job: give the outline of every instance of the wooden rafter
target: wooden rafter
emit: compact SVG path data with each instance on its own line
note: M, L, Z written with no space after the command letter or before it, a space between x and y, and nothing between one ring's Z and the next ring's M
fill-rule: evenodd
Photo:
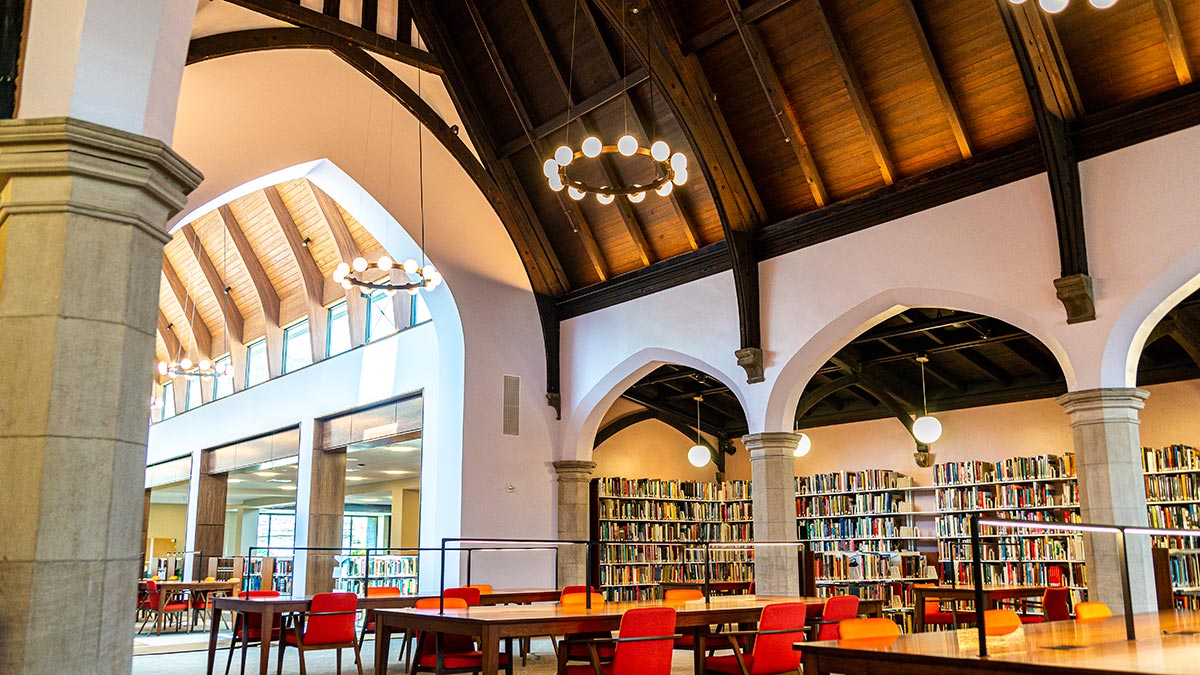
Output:
M162 257L162 273L181 309L181 314L192 335L192 343L196 348L199 359L210 359L212 355L212 339L210 330L197 308L195 300L191 295L165 253Z
M378 0L362 0L360 22L363 28L373 32L377 32L378 14ZM402 34L400 25L398 23L397 28L397 37L399 42Z
M733 35L737 32L737 24L733 18L723 16L717 23L688 40L682 45L684 52L689 54L703 50L724 39ZM745 7L740 14L740 20L745 25L751 24L792 3L797 0L760 0Z
M737 0L727 0L745 50L766 97L775 115L784 139L796 157L817 207L824 207L829 201L828 193L802 131L798 118L758 31L754 24L744 19Z
M173 361L179 359L183 355L181 342L177 334L174 333L173 326L166 317L160 308L158 312L157 323L157 331L159 336L163 341L167 351L167 361Z
M191 224L181 227L181 233L184 238L189 250L201 270L210 291L216 300L222 314L222 319L229 334L230 340L239 343L244 342L244 318L236 305L226 291L226 287L218 271Z
M956 354L999 384L1005 387L1010 386L1013 378L1003 369L993 362L972 348L973 349L965 349L954 352Z
M280 321L280 299L267 274L231 208L226 204L217 208L218 214L226 231L245 267L255 290L255 296L264 318L265 343L267 348L268 369L271 377L276 377L282 374L282 329Z
M1177 20L1172 0L1154 0L1154 4L1164 36L1177 79L1180 85L1186 85L1192 82L1193 74L1184 40L1183 34Z
M912 27L918 46L930 75L962 157L966 159L973 155L971 145L955 96L948 83L943 64L932 44L927 20L921 9L917 7L915 0L900 0L907 17Z
M343 261L351 261L361 256L362 254L336 204L326 193L310 182L305 182L318 206L321 221L330 233L340 256ZM351 346L357 346L366 342L367 302L358 288L346 289L347 316L350 334ZM406 325L399 322L397 316L395 326Z
M795 418L798 420L819 404L835 393L842 391L859 384L861 377L856 373L849 373L841 377L832 379L811 392L803 396L796 407Z
M345 22L316 10L309 9L289 0L228 0L233 4L238 5L275 19L291 23L302 28L313 28L345 41L357 47L370 51L431 73L442 74L442 69L436 57L428 52L415 48L404 42L395 40L368 29Z
M851 61L849 53L842 36L826 6L828 0L810 0L815 17L832 50L837 68L867 139L873 157L886 184L891 186L896 180L896 172L885 142L863 86Z
M297 225L275 186L268 186L263 192L269 204L277 226L287 242L291 259L301 277L301 281L305 290L306 304L313 361L317 362L325 359L327 346L326 337L327 312L324 306L324 278L307 247Z

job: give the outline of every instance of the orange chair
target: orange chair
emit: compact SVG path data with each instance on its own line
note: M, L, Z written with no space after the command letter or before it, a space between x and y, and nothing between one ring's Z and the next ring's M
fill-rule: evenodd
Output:
M628 610L622 617L618 638L597 638L587 643L590 657L590 664L568 666L566 675L670 675L672 666L672 643L680 636L674 635L676 612L673 608L644 608ZM605 644L613 645L614 655L610 662L601 664L599 647Z
M826 601L817 630L816 641L840 639L839 625L843 620L855 618L858 614L859 598L854 595L831 596Z
M1016 611L1009 609L991 609L985 611L983 616L985 629L986 634L990 636L1006 635L1015 631L1022 626L1021 616Z
M309 611L298 614L292 620L293 632L282 631L279 652L277 673L281 673L287 646L297 648L301 675L307 675L305 653L309 651L335 649L337 672L341 672L341 650L348 648L353 651L359 675L363 675L361 655L355 632L358 596L353 593L336 592L313 595Z
M730 655L712 656L706 657L704 662L705 672L722 673L730 675L781 675L800 672L800 652L793 649L793 644L804 640L807 608L805 603L778 603L764 607L759 623L759 629L754 631L735 631L723 633L734 653ZM744 653L739 638L755 638L750 653ZM701 635L700 648L704 649L707 638Z
M494 590L492 585L488 584L472 584L466 587L471 588L475 588L479 590L481 594L487 595L493 593Z
M400 588L387 586L379 586L375 587L367 587L366 592L366 597L370 598L375 597L400 597L402 593ZM374 611L370 609L364 609L363 624L359 639L360 649L367 633L373 633L376 628Z
M467 603L468 607L481 605L481 593L478 588L470 587L456 587L454 588L448 588L444 590L443 595L446 599L455 598L462 599Z
M1075 619L1078 622L1088 622L1099 621L1112 616L1111 610L1104 602L1080 602L1075 607L1076 614Z
M441 674L458 673L476 673L482 669L482 652L476 649L474 638L466 635L444 634L415 633L416 647L409 673L430 672ZM512 639L505 639L505 652L499 654L499 662L507 675L513 675L513 663L511 657ZM444 609L468 609L467 601L460 597L443 597ZM439 598L426 598L417 601L416 607L420 609L439 609Z
M591 632L566 635L560 642L551 637L558 663L558 673L565 673L568 665L572 661L590 662L591 657L585 641L611 637L610 632ZM560 596L559 604L565 609L572 609L583 612L590 595L591 607L599 607L605 603L604 597L593 588L589 589L585 586L565 586ZM611 661L615 653L614 645L602 644L597 647L600 659L604 662Z
M900 634L899 625L887 618L856 618L843 621L838 626L842 641L857 641L860 645L885 646L893 642Z
M248 646L252 641L261 644L262 636L261 623L262 617L261 613L243 612L238 612L235 616L225 675L229 675L235 647L241 644L241 674L245 673ZM272 590L257 590L238 593L238 598L276 598L280 596L279 592ZM278 639L280 628L280 615L275 614L271 630L271 639Z
M1022 623L1040 623L1048 621L1070 620L1069 601L1069 590L1065 587L1047 587L1044 592L1040 605L1043 613L1039 615L1021 614Z
M957 628L957 624L972 623L976 622L976 614L972 611L946 612L942 610L940 600L936 598L926 599L924 607L924 622L926 626L948 626L952 628ZM913 586L932 586L932 584L921 584Z

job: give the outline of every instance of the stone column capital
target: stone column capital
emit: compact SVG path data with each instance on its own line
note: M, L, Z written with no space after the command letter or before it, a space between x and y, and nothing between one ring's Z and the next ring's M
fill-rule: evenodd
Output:
M1098 388L1071 392L1058 397L1056 401L1070 417L1072 427L1083 425L1100 424L1116 422L1140 423L1138 412L1144 408L1144 403L1150 394L1146 390L1134 388Z
M764 432L743 436L742 440L752 460L770 457L786 457L791 458L800 441L800 434L793 432Z
M552 462L559 481L586 481L590 480L591 476L597 465L596 462L588 460L561 460Z

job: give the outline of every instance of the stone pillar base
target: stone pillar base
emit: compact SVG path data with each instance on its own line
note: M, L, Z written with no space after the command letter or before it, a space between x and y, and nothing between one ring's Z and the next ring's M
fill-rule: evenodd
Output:
M743 440L751 460L754 522L754 540L758 542L797 542L794 454L799 442L799 435L791 432L771 432L744 436ZM787 595L796 596L800 594L798 557L796 547L760 547L755 550L755 576L757 593L765 595Z
M583 460L563 460L552 462L557 475L558 526L557 535L559 539L576 540L588 540L590 536L590 485L591 475L596 466L595 462ZM559 551L558 566L558 580L559 586L584 584L587 576L587 549L583 546L562 546Z

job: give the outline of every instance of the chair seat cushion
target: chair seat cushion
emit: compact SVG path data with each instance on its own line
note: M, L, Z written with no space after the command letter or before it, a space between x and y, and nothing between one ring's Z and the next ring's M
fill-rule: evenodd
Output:
M933 612L927 611L925 615L925 624L944 624L948 625L954 623L955 614L948 612L941 612L943 611ZM958 623L973 623L977 620L974 612L966 611L968 612L958 612L956 613Z
M1040 615L1021 615L1021 620L1023 624L1044 623L1045 621L1045 617Z
M674 640L674 649L693 650L696 644L696 640L693 634L685 634L681 637Z
M567 658L577 660L590 660L590 650L586 645L580 644L569 644L567 651ZM602 644L597 646L597 651L601 660L610 660L614 658L615 654L615 647L611 644Z
M709 656L705 660L705 667L708 672L723 673L731 675L742 675L742 671L738 663L736 655ZM753 654L745 654L743 658L748 670L753 670Z
M161 611L166 612L181 611L185 611L189 609L188 603L184 602L177 602L173 603L169 603L162 607Z
M443 660L445 668L452 669L480 668L482 664L482 651L473 651L471 652L464 652L448 653L444 655ZM419 664L422 668L436 668L437 661L436 654L429 653L421 656ZM509 656L502 652L499 656L499 666L506 666L509 662Z

